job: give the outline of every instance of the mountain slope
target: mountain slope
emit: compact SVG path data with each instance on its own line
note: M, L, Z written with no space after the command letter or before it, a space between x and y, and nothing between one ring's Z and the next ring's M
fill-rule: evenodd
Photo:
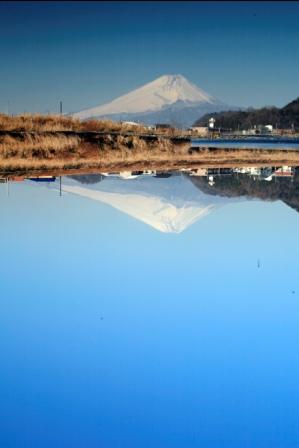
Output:
M148 124L154 124L158 122L168 123L183 126L190 125L198 116L208 112L223 110L227 110L228 106L210 95L189 81L181 75L164 75L145 85L108 103L81 111L73 114L74 118L84 119L97 118L109 118L117 120L130 120L139 121Z

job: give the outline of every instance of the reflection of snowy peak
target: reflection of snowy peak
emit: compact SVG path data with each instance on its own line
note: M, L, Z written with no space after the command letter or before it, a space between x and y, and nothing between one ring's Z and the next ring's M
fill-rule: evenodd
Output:
M175 121L181 121L178 124L186 125L191 124L204 113L217 111L226 109L225 105L211 96L189 81L181 75L164 75L153 81L114 100L109 103L84 110L83 110L72 115L76 118L82 119L97 118L110 118L118 120L137 120L149 124L154 124L158 122L175 123Z
M97 184L82 186L75 181L67 178L63 180L63 191L85 197L108 204L117 209L143 222L164 233L180 233L199 219L207 215L214 209L224 203L233 201L222 198L210 196L201 192L190 181L188 177L181 175L168 178L140 177L130 180L125 180L118 178L109 177Z
M119 210L149 225L162 232L169 233L179 233L192 224L198 219L208 213L213 206L208 206L204 208L196 207L189 205L179 208L172 204L164 201L160 198L154 197L148 197L136 194L129 194L113 193L101 191L97 191L77 186L68 186L64 188L65 191L87 197L91 199L97 200L110 205Z

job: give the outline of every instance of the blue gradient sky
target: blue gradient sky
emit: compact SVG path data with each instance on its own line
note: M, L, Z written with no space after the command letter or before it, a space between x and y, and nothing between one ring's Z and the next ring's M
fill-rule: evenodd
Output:
M98 2L54 2L50 3L26 2L1 2L0 7L0 48L1 60L0 83L0 111L13 113L57 111L60 98L64 103L64 110L70 112L108 101L164 74L180 73L211 94L228 103L241 106L283 105L299 95L298 83L299 75L299 2Z

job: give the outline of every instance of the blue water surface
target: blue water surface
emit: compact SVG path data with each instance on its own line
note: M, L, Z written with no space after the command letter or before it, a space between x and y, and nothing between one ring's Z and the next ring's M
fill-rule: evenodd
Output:
M205 146L225 148L245 148L254 149L252 148L261 149L277 149L281 150L286 149L299 149L299 138L292 138L284 137L280 138L274 137L248 137L244 138L235 138L203 139L192 139L192 146L198 147L199 146Z
M0 448L66 447L141 448L241 448L297 448L299 444L299 337L298 238L299 213L282 201L265 202L256 199L227 202L214 208L180 233L163 233L142 221L105 203L75 194L63 192L60 198L57 181L55 188L27 181L10 185L9 195L6 185L0 185L1 214L0 387Z

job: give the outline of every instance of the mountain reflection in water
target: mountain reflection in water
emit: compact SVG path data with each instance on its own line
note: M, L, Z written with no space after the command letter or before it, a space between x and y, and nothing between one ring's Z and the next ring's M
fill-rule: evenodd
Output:
M224 203L235 201L235 198L227 200L217 196L212 196L201 191L190 181L189 177L182 174L175 174L170 177L163 178L157 178L153 176L139 176L133 179L127 180L115 176L107 176L100 182L86 184L86 177L84 180L84 186L80 185L80 181L68 178L63 181L63 191L75 194L105 203L151 226L157 230L166 233L179 233Z
M271 201L280 200L299 212L299 174L298 169L286 167L275 168L267 167L265 168L253 168L233 169L227 168L188 170L170 173L158 173L154 172L145 174L143 172L102 174L75 175L64 177L62 191L84 197L107 204L151 226L157 230L166 233L180 233L199 220L216 209L230 203L252 199ZM54 184L52 188L58 189Z

